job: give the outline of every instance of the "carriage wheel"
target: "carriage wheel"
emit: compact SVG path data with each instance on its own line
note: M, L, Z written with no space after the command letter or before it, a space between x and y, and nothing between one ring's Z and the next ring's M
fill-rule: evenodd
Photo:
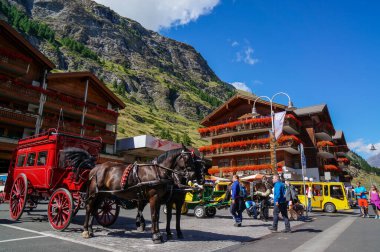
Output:
M10 197L10 204L9 202L10 210L10 217L14 220L18 220L21 216L23 212L27 199L27 193L28 187L27 182L27 178L24 174L20 174L14 182L14 183L11 190Z
M73 214L73 201L71 193L67 189L61 188L55 191L51 197L48 204L48 216L49 222L53 229L60 231L64 230L70 224Z
M108 227L114 224L119 215L120 207L116 202L115 200L107 198L104 198L100 204L95 215L95 217L97 221L100 225L104 227Z

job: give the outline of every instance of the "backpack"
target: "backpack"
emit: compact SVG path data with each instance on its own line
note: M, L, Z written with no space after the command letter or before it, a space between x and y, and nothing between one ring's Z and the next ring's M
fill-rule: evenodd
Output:
M239 186L239 190L240 188L239 192L239 196L243 198L243 199L247 197L247 190L245 186L240 183Z
M290 191L293 204L297 203L298 201L298 193L293 186L290 186Z

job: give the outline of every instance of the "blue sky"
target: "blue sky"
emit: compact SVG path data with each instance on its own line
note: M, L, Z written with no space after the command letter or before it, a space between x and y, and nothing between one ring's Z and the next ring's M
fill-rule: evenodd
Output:
M279 91L288 92L297 107L327 103L336 129L344 130L346 138L354 150L367 157L374 153L369 151L369 144L374 143L380 151L380 114L378 110L380 85L380 1L301 1L291 0L283 1L261 0L185 0L181 1L167 0L158 1L144 0L151 6L141 13L141 7L135 12L132 5L142 1L128 0L129 4L129 13L119 9L120 14L134 18L148 28L156 30L163 35L192 45L202 54L211 67L222 80L231 83L238 82L252 90L255 94L270 96ZM115 8L119 1L106 0L98 1ZM277 102L287 103L285 97L278 97Z

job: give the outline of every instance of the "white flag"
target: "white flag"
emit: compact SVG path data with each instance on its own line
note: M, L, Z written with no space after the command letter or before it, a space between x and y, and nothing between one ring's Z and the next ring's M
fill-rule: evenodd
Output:
M278 139L281 135L283 130L283 126L286 113L286 111L283 112L275 113L274 119L274 123L275 139L278 140Z

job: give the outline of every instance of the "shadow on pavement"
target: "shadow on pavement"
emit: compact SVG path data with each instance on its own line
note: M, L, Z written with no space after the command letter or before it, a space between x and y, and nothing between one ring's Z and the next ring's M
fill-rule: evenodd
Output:
M299 229L293 230L292 234L293 233L305 232L314 233L319 233L323 231L318 229L304 228L306 229Z

